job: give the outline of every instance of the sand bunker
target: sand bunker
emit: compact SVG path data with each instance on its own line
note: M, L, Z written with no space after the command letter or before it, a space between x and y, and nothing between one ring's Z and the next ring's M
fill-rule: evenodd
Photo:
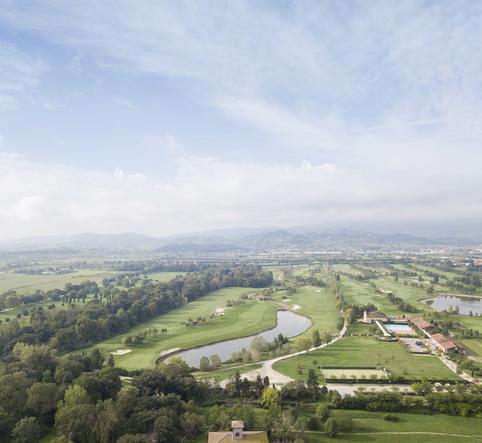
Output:
M119 349L110 353L113 355L124 355L129 353L133 351L130 349Z
M298 310L302 308L300 305L294 304L296 305L293 305L292 309L294 310Z

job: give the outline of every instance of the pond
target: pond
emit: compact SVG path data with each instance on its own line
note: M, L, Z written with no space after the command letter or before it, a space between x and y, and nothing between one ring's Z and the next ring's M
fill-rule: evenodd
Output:
M432 307L435 311L440 312L444 311L458 313L464 315L482 315L482 298L478 297L471 297L445 294L441 294L432 299L425 300L425 303Z
M255 337L261 336L267 341L271 341L281 333L289 338L296 336L307 330L311 325L311 321L307 318L289 311L277 311L277 324L275 328L251 336L223 341L209 345L199 347L177 353L176 356L181 358L193 367L199 367L200 359L204 356L209 357L216 354L224 361L230 358L233 352L239 352L244 348L249 350L250 344Z

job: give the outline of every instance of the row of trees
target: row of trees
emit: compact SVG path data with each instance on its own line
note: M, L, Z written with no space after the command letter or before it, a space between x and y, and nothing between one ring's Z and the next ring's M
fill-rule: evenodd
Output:
M32 309L30 323L27 327L14 320L0 326L0 355L8 354L19 341L31 344L46 344L59 351L67 351L98 342L116 334L128 331L129 329L158 315L179 307L208 293L217 289L228 286L259 287L272 284L272 274L253 266L242 266L235 268L217 268L201 273L181 275L168 282L160 282L144 279L139 286L121 290L114 296L101 302L92 301L83 305L69 306L69 309L45 310L41 307Z

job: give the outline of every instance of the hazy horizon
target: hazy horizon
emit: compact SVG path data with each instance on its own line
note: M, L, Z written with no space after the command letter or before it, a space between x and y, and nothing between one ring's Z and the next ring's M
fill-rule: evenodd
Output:
M163 2L92 1L69 2L33 0L28 2L0 2L0 239L88 232L133 232L157 236L239 227L323 225L334 227L367 226L401 227L392 232L429 233L432 224L434 237L444 224L455 232L481 235L482 215L481 133L482 65L482 2L371 1Z

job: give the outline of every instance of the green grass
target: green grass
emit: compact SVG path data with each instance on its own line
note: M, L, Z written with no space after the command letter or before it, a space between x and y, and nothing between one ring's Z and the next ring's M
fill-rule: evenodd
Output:
M132 349L131 353L120 356L115 356L116 364L129 370L152 367L161 352L175 348L187 349L228 339L255 334L275 326L277 307L275 303L255 300L226 309L225 316L213 319L208 319L217 307L225 307L227 300L237 299L243 294L247 294L255 290L248 288L225 288L207 295L180 308L159 316L151 320L133 328L127 333L119 335L97 344L94 346L105 352L110 352L120 349ZM160 329L167 328L168 332L157 337L148 337L142 345L128 347L122 344L122 339L127 335L134 335L153 327ZM188 327L180 323L191 318L195 319L200 316L209 320L205 325Z
M231 377L235 375L237 371L244 373L260 368L263 365L260 363L256 363L254 364L244 365L240 368L236 367L224 367L214 371L200 372L202 371L194 372L193 374L196 378L205 380L210 379L214 380L218 382L222 381Z
M386 367L393 376L402 377L411 380L423 379L458 380L458 376L445 367L436 356L418 356L408 353L400 342L382 342L370 337L345 337L334 344L322 349L280 361L273 366L276 370L293 378L304 381L309 368L324 367L344 367L348 368L365 367ZM298 370L299 364L302 368L302 375Z
M482 339L462 339L464 340L460 340L464 346L466 346L474 355L480 359L482 359Z
M84 270L65 274L51 275L35 275L11 273L0 273L0 294L10 290L15 290L19 293L32 293L39 289L41 290L60 289L64 288L66 283L70 283L74 284L89 280L99 283L105 278L115 275L117 273L112 271L92 270Z
M351 417L354 425L352 433L338 436L335 440L319 433L309 433L311 443L340 441L345 442L368 442L413 443L438 442L445 443L461 441L469 442L474 441L482 441L482 418L455 417L442 414L428 415L401 413L395 413L400 420L395 423L383 420L385 412L377 412L342 410L336 410L332 412L334 418ZM427 432L453 434L458 434L466 436L471 436L474 438L438 435L425 435L409 434L405 435L389 434L392 432ZM367 433L386 433L377 435Z
M311 336L312 329L318 329L321 333L326 332L334 333L337 329L338 317L334 297L329 294L326 288L318 288L311 286L305 286L297 289L296 293L289 297L289 301L282 302L296 313L308 317L312 322L312 326L302 335L307 336ZM284 293L277 293L277 300L280 301ZM300 309L292 309L296 305L300 306Z
M149 272L148 277L154 280L161 282L166 282L171 280L175 278L176 276L180 275L184 275L187 273L185 272L157 272L155 273L150 273Z

